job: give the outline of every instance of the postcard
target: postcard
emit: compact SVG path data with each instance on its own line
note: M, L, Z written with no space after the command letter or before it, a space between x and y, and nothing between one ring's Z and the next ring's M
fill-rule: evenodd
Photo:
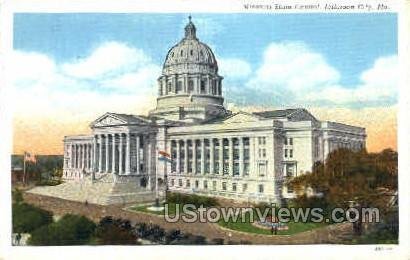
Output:
M278 254L286 258L295 257L296 247L307 251L323 250L327 255L341 250L349 256L349 249L364 245L364 253L381 257L381 252L408 256L404 234L406 221L399 217L399 175L406 174L399 166L399 144L409 141L399 133L399 86L401 81L399 5L390 1L229 1L202 3L175 0L140 3L105 1L100 6L64 1L61 5L5 2L3 33L5 85L2 94L4 119L10 126L7 155L8 173L6 202L10 207L9 233L2 232L8 248L21 257L19 250L40 248L46 257L58 246L74 246L72 250L107 250L107 255L145 252L144 258L159 257L159 252L186 250L194 255L207 244L211 250L248 250L248 257L257 256L259 245L265 245L263 254L278 250Z

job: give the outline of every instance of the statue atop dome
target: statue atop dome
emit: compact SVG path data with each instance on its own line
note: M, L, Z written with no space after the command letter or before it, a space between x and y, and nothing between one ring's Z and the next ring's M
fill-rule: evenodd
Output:
M194 24L193 24L191 20L192 18L191 16L187 17L189 18L189 23L186 25L185 30L185 38L188 39L196 39L196 28Z

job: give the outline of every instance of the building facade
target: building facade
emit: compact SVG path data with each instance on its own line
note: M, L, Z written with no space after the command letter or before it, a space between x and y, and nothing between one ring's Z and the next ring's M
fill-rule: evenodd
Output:
M233 113L225 109L222 83L223 77L219 75L217 61L211 49L197 38L195 25L190 20L185 29L185 37L168 51L161 74L158 79L158 95L156 108L150 112L148 116L111 113L106 113L91 123L92 135L82 136L65 136L64 141L64 178L68 180L78 180L91 179L96 182L104 181L116 184L116 196L127 195L127 201L137 201L142 194L154 193L158 190L161 195L166 189L177 192L190 193L254 202L279 202L284 198L294 197L292 190L286 186L286 179L310 172L314 163L318 161L324 161L329 153L338 148L347 148L355 150L365 149L366 134L364 128L333 122L324 122L317 119L305 109L299 108L249 113L243 112ZM170 154L171 162L159 159L159 152Z

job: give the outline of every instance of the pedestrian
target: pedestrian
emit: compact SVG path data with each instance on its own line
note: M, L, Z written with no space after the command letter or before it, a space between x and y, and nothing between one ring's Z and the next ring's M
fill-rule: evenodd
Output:
M20 233L17 233L16 238L16 244L19 245L20 245L21 235Z
M88 200L85 200L85 206L88 206Z

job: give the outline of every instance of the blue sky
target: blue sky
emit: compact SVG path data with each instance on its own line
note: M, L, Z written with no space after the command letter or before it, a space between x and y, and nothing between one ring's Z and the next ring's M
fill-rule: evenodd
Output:
M347 106L352 107L393 105L397 102L396 85L386 86L392 76L391 67L396 64L397 48L397 14L382 14L193 14L193 21L197 27L197 34L200 40L210 45L220 60L221 73L224 78L225 93L228 101L249 105L261 103L281 106L310 104L328 106ZM69 64L78 64L90 58L97 49L107 43L117 43L140 51L150 60L148 65L154 70L161 66L168 49L182 38L183 28L187 21L187 14L26 14L15 14L14 21L14 48L21 53L37 53L50 59L57 67ZM121 89L113 87L107 88L95 87L103 84L100 78L77 77L71 78L85 89L107 93L124 93ZM387 84L374 87L377 93L386 92L384 88L392 88L391 93L383 93L370 99L366 97L359 100L349 100L350 97L364 95L372 88L369 84L380 81ZM273 75L281 74L280 67L286 67L295 71L288 77L277 77ZM339 95L344 97L337 100L314 97L314 95L322 92L326 95ZM389 78L375 79L373 75L384 74L384 70L390 68ZM135 82L141 89L144 85L152 89L152 84L145 82ZM133 64L129 71L141 69L139 65ZM305 76L307 88L294 80L304 81ZM298 98L291 97L296 93L304 93ZM313 72L308 70L313 66L318 66ZM297 65L308 60L304 67ZM73 76L68 73L63 73L65 77ZM154 77L144 79L156 81ZM259 95L252 95L256 89ZM354 93L355 88L362 90ZM299 70L301 77L296 76ZM297 57L305 57L299 61Z

